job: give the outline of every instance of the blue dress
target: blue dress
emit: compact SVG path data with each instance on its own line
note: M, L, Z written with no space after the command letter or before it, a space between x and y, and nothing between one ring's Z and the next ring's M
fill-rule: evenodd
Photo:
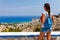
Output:
M52 25L51 28L45 28L44 24L43 26L42 24L41 32L45 32L44 33L48 32L52 30ZM46 16L46 20L48 16L48 12L44 12L42 13ZM50 15L51 15L52 18L52 11Z
M41 28L41 32L45 32L44 33L48 32L52 30L51 28Z

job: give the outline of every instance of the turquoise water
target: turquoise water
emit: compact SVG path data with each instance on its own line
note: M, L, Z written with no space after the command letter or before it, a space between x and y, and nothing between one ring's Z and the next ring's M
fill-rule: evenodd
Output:
M36 19L37 18L38 20L39 16L1 16L0 19L0 23L16 23L27 22L31 21L32 19Z

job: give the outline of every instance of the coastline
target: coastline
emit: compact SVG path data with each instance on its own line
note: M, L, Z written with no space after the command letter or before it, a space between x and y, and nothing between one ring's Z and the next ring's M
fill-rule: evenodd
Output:
M31 20L33 21L25 22L13 23L4 23L0 24L0 32L39 32L41 29L41 21L40 23L39 19L35 18L33 19ZM54 15L55 17L54 16L55 22L52 27L52 31L60 31L60 15L58 15L58 17ZM56 28L56 26L57 26L57 27Z
M35 28L36 25L37 26L39 22L39 19L32 19L32 21L19 23L12 23L14 24L10 23L12 24L8 23L4 23L0 24L0 29L1 27L0 32L32 32L33 32ZM37 28L38 27L36 27L36 28ZM9 30L10 30L11 31L9 31Z

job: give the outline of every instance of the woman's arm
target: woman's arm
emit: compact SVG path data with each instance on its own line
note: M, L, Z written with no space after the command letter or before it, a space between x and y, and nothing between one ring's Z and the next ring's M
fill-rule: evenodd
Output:
M54 22L54 16L52 16L53 24Z
M41 23L44 24L46 16L42 13L41 19Z

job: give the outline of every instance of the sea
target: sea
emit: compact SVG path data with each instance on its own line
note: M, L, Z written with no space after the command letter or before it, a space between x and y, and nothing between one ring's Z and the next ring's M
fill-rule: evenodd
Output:
M32 21L32 19L39 19L41 17L39 16L0 16L0 24L3 23L17 23L28 22Z

